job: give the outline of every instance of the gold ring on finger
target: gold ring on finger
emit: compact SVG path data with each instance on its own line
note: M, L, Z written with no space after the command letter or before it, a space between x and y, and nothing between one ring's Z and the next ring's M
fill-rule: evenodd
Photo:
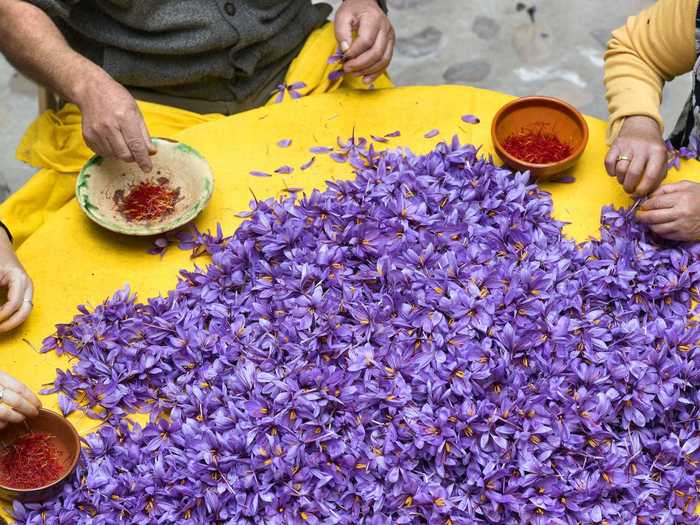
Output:
M617 163L624 161L628 162L632 159L629 156L625 155L619 155L616 160Z

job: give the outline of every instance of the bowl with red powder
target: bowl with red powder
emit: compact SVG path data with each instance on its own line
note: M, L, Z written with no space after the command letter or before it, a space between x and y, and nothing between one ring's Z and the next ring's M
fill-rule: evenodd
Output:
M61 415L42 408L38 416L20 424L11 424L0 430L0 498L8 500L18 499L25 502L35 502L44 500L56 495L65 481L75 472L80 456L80 438L72 424Z
M150 173L144 174L136 164L95 156L83 167L77 181L76 196L79 205L89 218L109 230L128 235L143 236L154 235L173 230L193 220L207 206L213 191L213 174L210 166L201 154L187 145L163 139L153 139L158 151L151 158L154 167Z
M523 97L509 103L499 110L493 121L491 131L494 148L497 154L508 167L520 171L530 171L534 180L540 182L556 178L574 166L582 155L587 145L589 133L585 119L577 109L562 100L549 97Z

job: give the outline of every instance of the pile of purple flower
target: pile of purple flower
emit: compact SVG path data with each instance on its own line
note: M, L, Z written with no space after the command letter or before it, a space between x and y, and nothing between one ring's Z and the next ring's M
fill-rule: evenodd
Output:
M232 236L196 233L187 246L212 255L208 268L182 272L178 287L167 296L138 303L127 290L60 327L43 347L77 357L72 370L59 372L54 389L82 406L105 424L86 439L85 457L74 479L53 502L13 506L19 524L193 523L220 524L468 525L473 524L648 524L699 523L693 515L700 481L700 330L696 321L700 267L698 246L657 245L627 211L604 210L601 238L579 246L562 237L562 224L552 219L552 200L521 174L514 174L478 157L477 148L453 140L420 157L401 149L379 154L353 140L343 152L358 172L354 181L328 183L327 192L254 203L249 217ZM144 428L127 417L137 411L153 414Z

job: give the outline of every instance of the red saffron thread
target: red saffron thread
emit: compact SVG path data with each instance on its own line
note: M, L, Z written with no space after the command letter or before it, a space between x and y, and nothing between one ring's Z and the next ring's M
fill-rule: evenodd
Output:
M507 152L520 160L534 164L548 164L558 162L570 156L572 152L572 147L568 144L560 140L553 132L549 132L545 130L546 124L541 124L535 129L531 128L523 129L519 132L509 135L503 143L503 147Z
M179 189L174 189L170 188L167 182L160 184L150 181L143 181L132 188L119 204L119 210L126 219L131 222L135 222L152 221L157 220L171 213L174 209L179 197Z
M0 484L7 487L18 489L32 489L46 486L59 479L65 472L65 467L60 458L60 453L57 447L52 443L54 437L46 433L30 432L20 436L11 444L4 449L0 449Z

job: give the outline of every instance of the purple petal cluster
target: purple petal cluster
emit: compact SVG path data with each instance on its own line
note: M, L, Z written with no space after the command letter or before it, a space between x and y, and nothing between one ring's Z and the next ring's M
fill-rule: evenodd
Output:
M353 181L329 182L326 192L254 203L249 217L233 235L195 233L180 246L212 255L209 266L185 272L173 292L140 304L126 289L93 310L81 306L79 315L46 340L43 348L77 357L72 369L57 374L55 387L105 423L86 439L85 457L73 482L53 501L14 506L20 524L211 523L249 524L446 525L501 524L693 524L700 477L700 328L695 320L700 272L699 246L657 245L627 210L603 210L601 237L578 246L562 236L562 224L551 217L552 200L523 174L513 174L478 156L476 147L453 140L420 157L403 148L379 154L355 138L341 145L342 156L358 173ZM131 412L152 413L145 427L129 421Z
M283 83L278 85L275 91L277 95L275 98L275 103L280 103L285 99L285 94L289 95L290 99L297 99L305 96L297 90L299 90L308 87L304 82L296 82L291 84Z
M681 149L676 149L668 139L665 143L668 151L668 158L667 167L668 169L675 168L676 170L680 170L681 164L681 160L700 160L700 144L696 136L691 136L688 145L680 148Z

